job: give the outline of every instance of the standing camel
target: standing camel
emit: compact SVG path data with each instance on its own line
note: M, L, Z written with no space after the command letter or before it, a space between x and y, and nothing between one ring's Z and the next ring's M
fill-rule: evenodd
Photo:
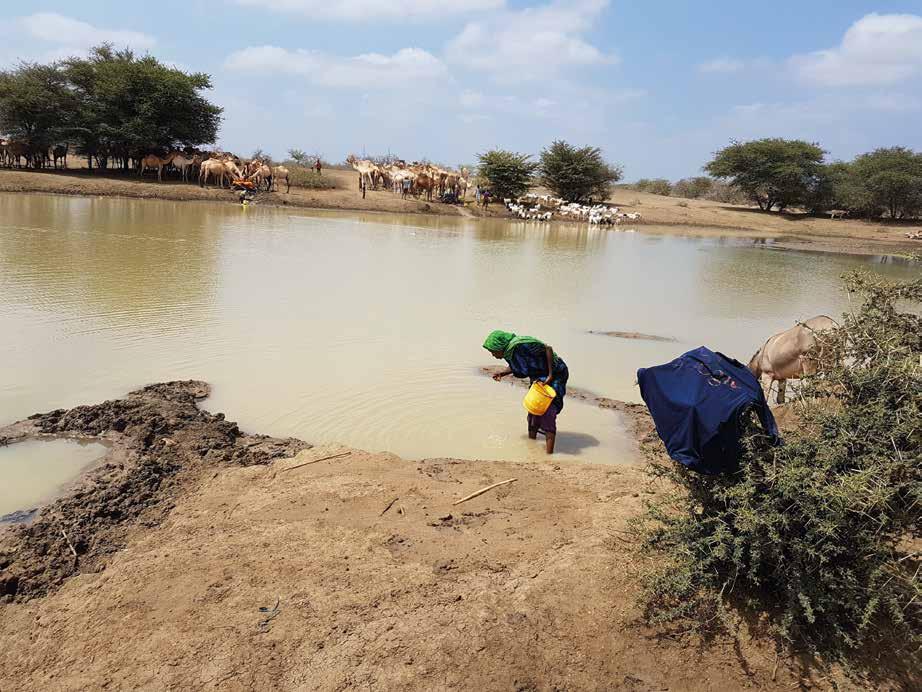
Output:
M63 169L67 169L67 164L68 144L54 146L52 151L53 155L53 165L56 170L58 167L58 161L62 159Z
M247 179L253 180L258 190L265 181L266 191L270 191L272 186L273 178L272 169L264 162L257 160L253 160L244 167L244 173Z
M230 181L244 177L240 170L232 159L223 160L217 159L209 159L201 163L199 178L200 187L204 187L210 177L217 181L219 186L223 188L225 179Z
M749 370L770 390L773 382L779 382L777 404L785 403L786 380L791 379L798 379L816 374L829 357L824 352L822 341L817 339L817 335L838 327L837 323L829 317L821 315L814 317L783 332L773 335L765 343L754 355L748 365Z
M279 165L272 172L271 179L275 185L277 191L278 180L283 179L287 184L286 194L290 194L290 189L291 185L290 180L290 171L284 166Z
M172 164L180 171L182 179L184 182L188 181L192 170L196 164L195 157L188 157L182 153L175 153L172 158Z
M158 182L162 182L162 174L164 167L171 163L177 154L172 153L163 158L153 154L148 154L142 158L139 167L139 177L143 177L144 171L151 169L156 169Z

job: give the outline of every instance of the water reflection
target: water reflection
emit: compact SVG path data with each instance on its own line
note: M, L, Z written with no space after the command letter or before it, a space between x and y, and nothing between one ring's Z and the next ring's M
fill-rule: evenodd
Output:
M556 347L570 365L572 385L621 399L637 400L634 372L702 343L743 358L772 330L818 312L838 313L843 304L836 277L861 259L768 251L747 240L689 238L562 225L345 212L294 213L288 210L225 205L0 195L0 331L0 421L11 421L36 411L102 400L155 380L200 378L215 385L209 408L226 411L248 429L320 442L335 441L416 458L442 456L543 460L542 444L526 440L521 391L472 374L476 365L493 363L479 345L491 329L504 328L541 337ZM620 420L610 412L574 400L560 417L560 458L605 462L628 459L634 451ZM586 333L590 330L634 331L678 338L678 343L621 340ZM877 270L896 276L912 270L897 265L876 265Z

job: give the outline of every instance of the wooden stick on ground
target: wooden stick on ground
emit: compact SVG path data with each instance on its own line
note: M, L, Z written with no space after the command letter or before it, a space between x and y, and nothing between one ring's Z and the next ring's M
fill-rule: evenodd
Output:
M517 478L514 478L496 483L481 489L453 503L453 505L457 505L477 497L497 487L515 482L517 481Z
M380 514L379 516L382 516L391 509L392 506L398 501L399 497L395 497L383 510Z
M352 452L350 451L317 459L302 463L291 467L285 468L280 470L280 472L284 472L293 470L304 466L313 464L350 455Z
M71 543L65 531L62 527L61 532L70 550L74 556L75 560L75 564L79 559L78 555L74 547Z

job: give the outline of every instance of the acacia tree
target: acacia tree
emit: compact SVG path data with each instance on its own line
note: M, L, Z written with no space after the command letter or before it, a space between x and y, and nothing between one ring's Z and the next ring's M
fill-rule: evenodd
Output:
M595 147L588 147L577 148L564 141L557 140L540 153L539 174L541 183L566 201L579 202L591 197L602 199L607 198L611 191L611 185L622 178L622 167L608 164L604 159L601 150Z
M0 131L12 139L24 143L31 153L46 152L50 146L62 139L73 121L78 103L62 69L57 64L45 65L23 63L13 70L0 72Z
M893 219L900 219L912 216L922 209L922 155L904 147L881 148L857 157L851 165L852 179L849 183L860 191L868 207L878 213L883 210Z
M714 159L705 166L705 171L716 178L729 179L731 185L741 191L764 211L770 211L777 206L780 212L792 205L804 202L815 188L821 175L825 152L816 144L803 141L772 138L745 142L734 142L714 155Z
M308 154L302 150L294 148L288 150L288 154L291 160L300 165L306 165L308 160Z
M203 73L187 73L163 64L149 54L138 58L130 49L116 50L109 43L93 48L87 58L72 58L63 62L61 68L78 102L72 121L66 127L68 138L75 143L79 152L98 159L103 166L113 156L127 167L129 157L137 158L145 153L213 143L220 125L222 109L210 103L200 92L211 88L210 77Z
M532 183L538 164L531 160L530 155L516 153L504 150L495 149L479 155L478 177L486 182L493 193L498 196L516 198L527 192Z

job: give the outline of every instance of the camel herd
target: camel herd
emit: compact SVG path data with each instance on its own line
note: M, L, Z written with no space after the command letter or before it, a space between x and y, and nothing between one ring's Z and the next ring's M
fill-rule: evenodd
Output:
M255 188L270 191L276 187L279 180L285 181L287 186L286 193L290 193L290 171L284 166L271 167L268 162L261 160L242 161L234 155L222 152L188 154L181 152L172 152L164 157L154 154L147 154L138 163L138 175L143 176L146 171L156 170L158 181L162 181L163 172L169 165L179 171L183 181L189 181L197 176L200 187L206 186L210 182L221 187L231 187L235 181L242 180L252 182Z
M368 160L357 159L354 155L350 155L346 160L359 174L359 188L376 189L380 186L402 196L412 195L416 197L423 196L430 202L435 194L440 198L446 195L452 195L459 200L464 200L469 184L469 172L464 168L459 172L444 169L431 164L414 162L410 165L399 159L390 164L380 165Z
M65 169L67 164L68 145L58 145L47 149L31 147L22 142L0 139L0 166L10 168L27 166L25 167L44 168L51 164L57 169L60 161Z

